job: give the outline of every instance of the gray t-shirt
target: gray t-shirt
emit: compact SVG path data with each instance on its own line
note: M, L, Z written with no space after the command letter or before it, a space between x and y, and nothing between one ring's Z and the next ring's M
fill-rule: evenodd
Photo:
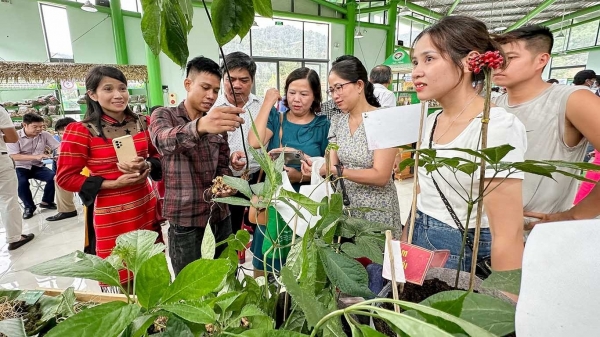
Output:
M583 161L588 140L583 139L575 147L569 147L564 141L566 107L569 96L582 87L559 85L552 85L535 98L527 102L515 105L509 105L507 94L496 98L496 105L504 108L510 113L514 114L526 127L528 147L524 157L528 160L556 160L572 162L579 162ZM565 211L571 208L578 188L578 180L559 174L554 174L553 179L531 174L525 174L523 185L524 212L555 213ZM579 174L578 170L563 169L574 174Z

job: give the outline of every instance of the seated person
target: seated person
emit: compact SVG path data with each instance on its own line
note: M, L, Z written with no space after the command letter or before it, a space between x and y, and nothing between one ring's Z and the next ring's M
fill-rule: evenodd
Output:
M46 167L42 161L52 157L46 150L54 151L59 147L59 143L53 138L51 134L43 130L44 120L40 115L33 113L28 113L23 116L22 124L23 128L17 132L19 137L18 142L6 144L10 156L15 162L16 171L18 179L18 195L24 205L23 219L28 219L32 217L33 213L36 209L30 187L29 179L35 179L46 183L40 207L48 209L56 209L57 207L54 201L55 190L54 179L55 172Z
M56 196L56 200L58 211L56 215L46 218L47 221L57 221L69 218L76 217L78 213L77 213L74 202L74 193L66 191L55 184ZM67 117L57 121L54 128L56 132L54 136L55 139L60 142L62 140L62 136L67 125L76 122L73 118ZM55 159L53 162L53 171L57 172L56 164L57 160L56 155L58 155L60 151L55 151Z

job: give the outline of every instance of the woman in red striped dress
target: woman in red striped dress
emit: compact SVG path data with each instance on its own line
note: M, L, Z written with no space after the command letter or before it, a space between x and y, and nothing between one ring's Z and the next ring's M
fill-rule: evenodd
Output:
M127 80L121 71L112 67L100 66L92 69L86 77L87 101L88 110L85 121L70 124L65 131L58 161L56 179L59 186L68 191L78 192L86 206L93 205L93 219L96 238L96 255L105 259L111 252L119 235L132 231L142 229L153 230L159 233L159 240L162 241L161 229L156 220L155 208L157 201L151 185L148 180L148 175L154 180L160 180L162 175L159 155L150 140L147 128L149 117L135 115L128 106L129 93L127 89ZM130 134L133 138L138 157L130 163L119 163L111 139ZM128 282L131 276L122 270L120 276L122 284ZM86 177L80 174L84 166L90 170L90 176Z

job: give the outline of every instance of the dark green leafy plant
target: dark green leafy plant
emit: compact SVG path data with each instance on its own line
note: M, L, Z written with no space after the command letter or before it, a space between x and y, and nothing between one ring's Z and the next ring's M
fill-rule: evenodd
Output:
M141 28L144 39L154 54L158 55L161 51L179 66L184 67L189 57L188 36L192 28L192 23L194 12L193 0L141 0L143 14L141 22ZM214 0L208 3L211 7L213 29L215 38L220 46L224 45L236 36L243 38L247 35L254 21L255 13L265 17L272 17L273 13L271 0Z

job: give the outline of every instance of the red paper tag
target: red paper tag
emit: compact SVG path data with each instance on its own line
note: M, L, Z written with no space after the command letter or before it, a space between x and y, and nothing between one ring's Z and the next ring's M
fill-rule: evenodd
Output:
M438 251L434 252L415 245L405 243L401 243L403 263L406 281L415 284L422 285L426 275L430 267L442 267L446 262L449 256L449 251L447 250Z

